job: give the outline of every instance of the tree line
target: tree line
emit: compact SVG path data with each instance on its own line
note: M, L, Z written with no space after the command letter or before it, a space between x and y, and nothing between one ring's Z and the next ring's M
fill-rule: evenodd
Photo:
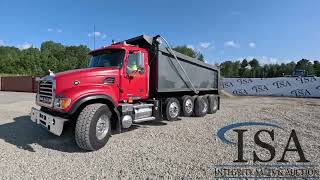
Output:
M15 47L0 46L0 74L14 74L27 75L42 76L49 73L48 72L49 69L54 72L58 72L73 69L81 68L86 67L88 58L89 48L83 45L77 46L65 46L59 43L56 43L52 41L47 41L42 43L40 48L30 48L22 50Z
M83 68L87 66L88 62L90 49L86 45L72 46L67 46L51 41L47 41L42 43L40 48L19 49L15 47L4 46L0 46L0 74L25 75L42 76L48 74L49 69L54 72L59 72L74 69ZM174 49L179 52L192 57L197 58L202 61L204 61L204 57L201 53L186 46L176 46Z
M292 75L295 70L305 70L305 75L312 76L320 76L320 64L318 60L311 61L307 59L302 59L295 63L295 62L276 64L267 64L261 65L258 59L255 58L249 61L245 59L241 61L226 61L220 64L220 71L222 76L230 78L243 77L263 78L268 77L279 77L288 76Z
M306 59L302 59L296 63L295 62L276 64L267 64L261 65L258 59L253 58L252 60L248 61L246 58L241 61L226 61L216 65L220 66L220 70L221 76L226 77L231 77L229 78L236 77L254 77L258 78L269 77L276 77L291 76L295 70L304 70L306 75L313 75L320 76L320 66L319 61L315 60L316 61L311 61ZM183 54L190 56L204 62L204 57L202 53L194 49L190 48L185 45L181 46L178 46L173 49Z
M0 46L0 74L16 74L25 75L42 76L48 73L49 68L54 72L58 72L86 67L88 63L90 49L86 45L72 46L67 46L51 41L47 41L42 43L40 48L30 48L22 50L15 47ZM305 71L307 75L315 75L320 76L320 66L319 61L311 61L306 59L302 59L296 63L295 62L276 64L269 64L261 65L258 59L249 60L244 59L241 61L227 61L217 64L220 68L221 75L224 77L281 77L287 75L291 75L293 71L297 69ZM185 45L173 47L173 49L183 54L196 58L201 61L204 61L204 57L202 53Z
M190 48L186 45L181 45L183 46L177 46L172 49L183 54L189 56L193 58L195 58L203 62L205 61L204 59L204 55L199 51L196 50L192 48Z

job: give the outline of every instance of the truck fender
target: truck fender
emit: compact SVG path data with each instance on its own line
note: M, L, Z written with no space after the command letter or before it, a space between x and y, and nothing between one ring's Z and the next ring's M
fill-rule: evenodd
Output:
M116 124L115 123L115 127L114 127L117 132L117 133L121 133L121 123L120 114L118 111L116 104L110 96L106 95L88 95L77 100L72 106L68 112L69 115L72 116L78 113L80 113L79 110L79 108L84 108L83 105L89 104L92 102L99 102L106 103L113 112L112 118L113 118Z

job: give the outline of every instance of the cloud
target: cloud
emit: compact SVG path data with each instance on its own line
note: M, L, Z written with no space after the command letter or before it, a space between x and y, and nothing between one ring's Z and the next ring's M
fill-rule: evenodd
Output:
M239 48L241 46L234 41L227 41L224 43L225 47Z
M97 37L105 35L101 32L96 32L98 31L90 33L89 32L88 36L91 37L95 35Z
M22 50L31 48L33 45L31 43L25 42L23 44L17 45L18 48Z
M199 43L195 45L189 44L186 45L187 47L200 52L204 50L212 50L216 48L214 47L212 42L199 42Z
M108 37L105 33L97 31L96 32L92 32L86 35L89 37L91 37L95 36L96 38L105 39Z
M242 61L244 59L248 60L246 61L250 61L254 58L258 60L260 64L260 65L271 64L290 63L289 62L291 61L288 59L282 59L274 57L262 56L249 56L245 57L241 57L236 59L238 61Z
M250 42L248 45L250 46L248 47L255 48L256 46L256 44L254 42Z
M259 60L259 61L262 65L267 64L275 64L283 62L283 60L279 60L278 58L272 57L263 56L261 57L255 58Z
M0 40L0 46L5 46L6 45L3 40Z
M195 47L192 45L187 45L188 48L195 50Z
M47 31L50 32L55 32L59 33L63 32L63 30L59 28L48 28Z
M199 43L200 47L201 47L205 49L209 48L209 45L210 47L212 43L208 42L201 42Z

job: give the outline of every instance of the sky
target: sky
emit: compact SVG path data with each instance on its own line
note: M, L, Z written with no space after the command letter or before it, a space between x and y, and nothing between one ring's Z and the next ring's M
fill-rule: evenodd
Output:
M166 38L172 46L186 45L203 53L208 63L218 63L228 60L239 60L245 58L251 59L255 57L263 63L277 63L297 61L303 58L314 60L320 60L320 0L267 0L263 1L257 0L165 0L158 1L152 0L119 1L107 0L54 0L50 1L32 0L0 0L0 45L16 46L21 49L40 46L42 42L50 40L67 45L78 45L83 44L93 49L93 28L95 24L96 48L110 44L112 40L119 41L127 39L143 34L153 36L159 34Z

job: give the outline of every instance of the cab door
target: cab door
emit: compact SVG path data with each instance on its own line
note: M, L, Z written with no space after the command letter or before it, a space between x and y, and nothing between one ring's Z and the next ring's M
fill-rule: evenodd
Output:
M128 100L134 100L147 99L148 97L148 60L147 53L144 53L140 51L129 51L128 54L126 62L125 73L126 73L125 77L126 91L125 90Z

